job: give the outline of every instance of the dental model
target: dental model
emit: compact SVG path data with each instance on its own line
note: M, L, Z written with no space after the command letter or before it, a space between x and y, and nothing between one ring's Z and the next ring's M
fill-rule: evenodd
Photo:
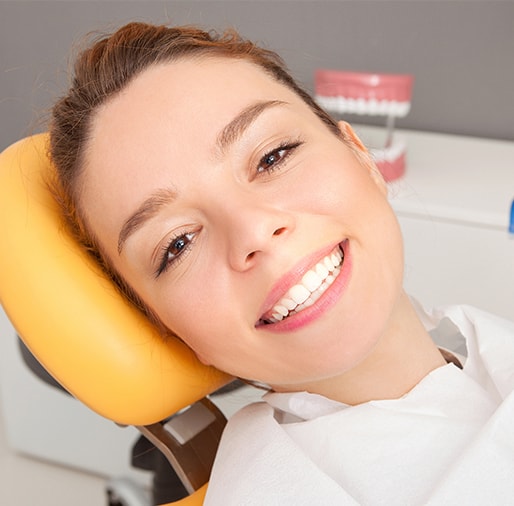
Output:
M386 141L383 148L371 148L370 151L386 181L391 181L402 176L405 171L406 145L403 140L393 135L395 118L404 117L410 112L413 79L412 75L366 73L325 70L316 70L315 77L316 100L325 110L339 114L351 114L387 117Z

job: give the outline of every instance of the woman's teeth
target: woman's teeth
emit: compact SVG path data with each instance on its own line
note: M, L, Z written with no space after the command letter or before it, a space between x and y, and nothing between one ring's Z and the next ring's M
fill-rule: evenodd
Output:
M262 320L265 323L276 323L312 305L324 292L333 282L340 272L340 268L344 258L342 250L339 247L324 258L310 270L305 273L300 282L289 289L288 291L267 314L271 315Z

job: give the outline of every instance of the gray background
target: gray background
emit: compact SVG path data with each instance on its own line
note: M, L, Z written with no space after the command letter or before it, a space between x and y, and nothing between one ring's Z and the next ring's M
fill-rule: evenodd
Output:
M285 59L293 73L310 90L312 90L314 69L322 67L379 72L413 73L415 77L413 107L409 116L398 122L399 126L415 129L514 140L514 1L367 0L339 1L312 0L206 1L0 1L0 149L21 137L44 129L47 110L66 85L72 50L79 47L85 34L93 30L109 31L124 22L134 19L161 23L194 24L221 29L233 26L246 36L278 51Z

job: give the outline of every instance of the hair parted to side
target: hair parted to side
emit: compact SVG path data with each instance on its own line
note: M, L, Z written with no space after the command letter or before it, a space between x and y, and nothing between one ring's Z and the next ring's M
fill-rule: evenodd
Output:
M281 58L274 52L260 47L250 41L244 39L236 32L232 30L219 34L213 31L208 32L191 26L172 27L133 22L122 27L111 35L101 37L88 48L79 54L75 62L72 83L67 93L53 107L50 128L50 156L56 168L57 176L54 192L62 209L63 214L77 239L96 259L127 296L154 321L158 323L157 319L116 272L107 257L103 254L93 231L89 229L80 208L80 177L84 164L84 154L87 149L92 120L99 107L125 88L135 77L151 66L176 61L182 58L213 56L245 60L254 64L272 77L292 90L304 101L335 135L341 136L336 122L316 104L312 97L300 87L290 75Z

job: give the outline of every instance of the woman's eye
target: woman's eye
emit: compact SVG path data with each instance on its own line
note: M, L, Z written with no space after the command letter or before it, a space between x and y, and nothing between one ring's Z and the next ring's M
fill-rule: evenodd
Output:
M155 276L158 277L169 268L172 264L176 262L183 253L189 249L195 236L195 233L187 233L174 237L165 247Z
M270 173L279 168L281 165L289 156L295 149L301 145L301 142L295 142L282 145L266 154L262 157L258 165L257 170L258 175L265 172Z

